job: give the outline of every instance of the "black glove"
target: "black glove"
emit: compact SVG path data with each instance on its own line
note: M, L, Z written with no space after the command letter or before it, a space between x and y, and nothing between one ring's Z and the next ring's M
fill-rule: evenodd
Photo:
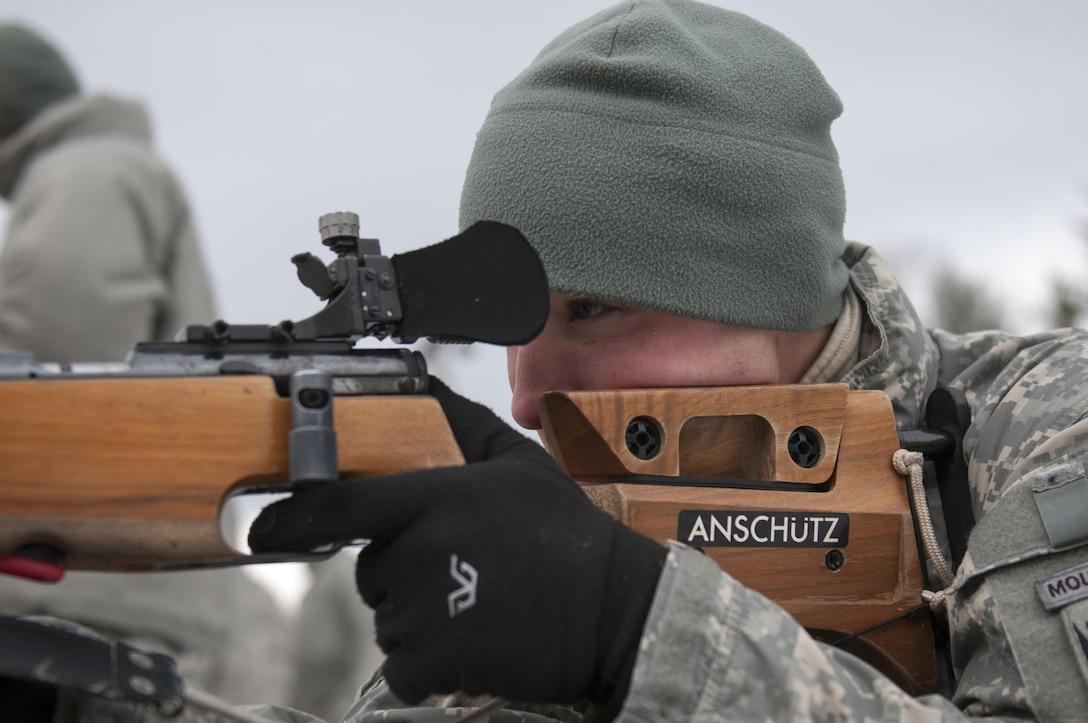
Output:
M383 672L392 691L405 702L417 703L431 693L492 694L523 702L570 703L589 698L613 716L626 696L642 630L666 554L664 547L640 535L596 508L542 447L505 424L487 408L460 397L432 377L432 393L439 399L466 459L467 465L302 488L265 509L250 528L249 541L254 552L311 550L321 545L364 539L372 540L358 556L357 585L365 602L376 610L377 642L387 656Z

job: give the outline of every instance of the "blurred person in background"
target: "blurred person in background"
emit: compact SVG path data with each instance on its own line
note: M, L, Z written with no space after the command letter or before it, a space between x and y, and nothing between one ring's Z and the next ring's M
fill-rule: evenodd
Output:
M149 115L139 101L102 94L83 94L72 68L52 45L32 30L16 24L0 25L0 194L9 204L9 218L0 258L0 350L31 350L42 361L120 361L137 341L170 339L187 324L213 322L216 314L212 290L185 192L172 171L153 149Z
M22 24L0 23L0 194L11 206L0 258L0 351L29 351L41 362L121 361L138 340L169 340L185 325L215 321L216 307L186 194L172 171L153 149L149 116L139 101L83 91L71 66L50 42ZM237 568L150 574L68 573L61 582L49 585L0 574L0 616L40 615L63 619L174 657L190 683L237 703L286 700L290 677L287 659L287 622L268 592ZM0 694L0 720L20 720L7 706L20 702Z

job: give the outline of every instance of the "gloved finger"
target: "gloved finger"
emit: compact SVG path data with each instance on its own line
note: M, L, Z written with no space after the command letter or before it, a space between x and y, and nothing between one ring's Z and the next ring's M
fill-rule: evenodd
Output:
M381 645L383 635L391 636L390 645L402 638L433 639L454 615L461 572L458 551L465 549L458 536L464 532L438 514L413 527L411 532L386 541L373 542L360 551L356 564L355 577L356 587L364 602L375 610L375 624Z
M447 467L388 476L345 480L333 483L311 485L295 489L291 497L274 502L263 509L250 527L248 541L253 552L311 551L326 545L348 543L358 540L378 540L392 537L418 517L431 505L439 504L448 487L467 474L468 467Z
M540 445L509 425L486 406L469 400L453 391L437 377L431 376L428 384L429 393L437 399L442 407L448 422L467 462L472 463L514 454L530 456L542 455L547 456L547 452Z
M344 513L356 504L354 491L343 483L312 485L295 489L290 497L274 502L263 508L251 525L248 534L248 544L254 553L310 551L324 545L350 542L356 538L354 519Z
M426 660L458 654L447 645L451 631L449 609L458 599L455 586L450 578L444 556L430 556L423 560L412 558L413 564L405 565L403 555L410 555L412 550L405 549L404 538L398 538L388 546L370 544L360 552L356 570L356 586L365 603L374 610L374 640L386 656L402 656L404 660L411 661L420 655ZM420 688L422 695L432 691L428 682ZM419 676L412 675L410 680L417 681Z
M364 602L375 611L375 622L376 626L380 608L389 601L390 612L403 613L403 608L397 602L407 598L417 602L419 595L404 596L404 589L419 590L421 585L443 579L441 565L429 564L429 556L422 553L416 555L418 548L411 539L404 543L404 536L399 536L390 540L369 542L360 552L357 558L355 570L356 588ZM411 560L411 565L405 565L404 560Z

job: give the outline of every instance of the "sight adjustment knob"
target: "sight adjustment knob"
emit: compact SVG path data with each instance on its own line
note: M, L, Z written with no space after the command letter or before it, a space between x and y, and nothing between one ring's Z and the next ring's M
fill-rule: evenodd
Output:
M337 238L349 237L353 239L358 239L360 224L359 215L353 212L333 212L324 214L319 217L319 226L322 242L328 245Z

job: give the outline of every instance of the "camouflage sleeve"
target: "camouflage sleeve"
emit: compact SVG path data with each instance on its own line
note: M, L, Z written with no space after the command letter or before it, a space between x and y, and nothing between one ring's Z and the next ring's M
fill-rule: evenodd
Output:
M965 441L969 446L969 472L975 485L977 524L972 533L968 553L957 575L949 605L953 661L959 679L955 702L976 716L1020 709L1041 720L1083 720L1088 718L1088 523L1088 381L1082 373L1088 354L1088 342L1082 332L1033 347L1003 368L993 384L978 400L973 436Z
M736 582L709 558L673 542L645 630L630 692L617 721L743 720L748 721L824 720L928 721L965 719L963 714L949 700L936 696L913 698L869 665L849 654L816 642L788 614L770 600Z
M459 694L433 696L416 706L405 704L392 693L379 670L364 688L360 696L342 719L340 723L453 723L470 715L478 723L581 723L584 715L573 707L555 704L522 704L498 700L488 696L470 696Z

